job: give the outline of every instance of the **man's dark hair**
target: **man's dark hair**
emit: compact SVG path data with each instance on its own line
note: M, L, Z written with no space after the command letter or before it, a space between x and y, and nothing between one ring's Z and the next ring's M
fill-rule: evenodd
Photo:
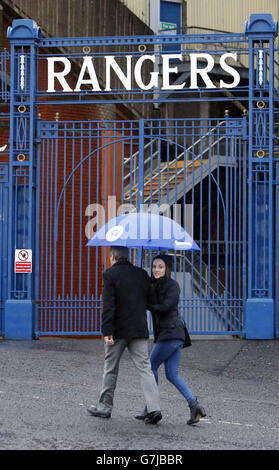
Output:
M111 247L110 248L110 254L114 256L114 257L117 261L122 258L127 259L128 259L129 255L129 251L127 247L123 246L113 246Z

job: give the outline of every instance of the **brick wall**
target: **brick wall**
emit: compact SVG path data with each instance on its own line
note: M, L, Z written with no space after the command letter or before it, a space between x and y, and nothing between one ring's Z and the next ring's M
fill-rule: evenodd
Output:
M113 194L112 168L113 154L115 147L109 147L106 157L104 152L99 155L99 166L97 174L97 159L93 157L89 166L89 159L76 170L73 179L68 182L65 196L62 196L57 224L58 238L56 242L54 234L55 221L54 215L58 199L62 192L67 178L78 163L85 156L96 149L97 139L89 145L89 139L81 139L76 136L70 141L68 132L67 149L65 153L64 139L58 141L57 147L54 139L46 140L41 144L40 157L41 173L40 198L40 220L36 222L40 225L39 272L39 298L51 298L56 290L56 296L78 295L88 295L88 263L90 267L90 279L89 294L100 295L102 288L102 272L104 268L104 250L100 248L96 259L96 249L91 249L88 256L87 240L84 229L88 219L84 214L87 206L96 202L98 197L100 203L104 203L104 183L106 179L107 195ZM133 117L130 111L129 117L125 112L125 107L112 104L57 104L43 105L38 105L38 114L42 121L56 121L62 125L62 121L83 121L85 128L88 121L108 121L118 119L123 120ZM40 329L45 322L49 328L53 326L51 303L47 302L47 309L40 309L39 322ZM9 132L9 120L5 119L0 122L0 147L8 142ZM7 27L11 25L12 20L5 11L4 15L2 43L9 50L9 43L6 37ZM38 80L42 87L46 82L46 61L39 64ZM117 172L120 165L116 164L116 174L117 178L116 195L119 201L121 188L120 184L121 180ZM8 161L8 152L0 155L0 161ZM75 83L76 77L74 74L67 79L70 85ZM97 276L97 293L95 289L95 269L96 263L98 267ZM1 106L1 111L9 112L9 106ZM105 142L104 138L98 141L100 146ZM97 180L98 178L99 193L97 194ZM73 148L76 160L73 162ZM73 258L72 253L77 254Z

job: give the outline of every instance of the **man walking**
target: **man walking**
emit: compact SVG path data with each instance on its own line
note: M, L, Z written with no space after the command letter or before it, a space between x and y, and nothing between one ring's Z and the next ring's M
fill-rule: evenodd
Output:
M128 260L128 248L119 246L110 247L110 260L112 266L103 273L104 286L103 291L102 330L105 342L105 362L102 388L97 406L88 408L88 412L92 415L103 418L110 418L113 405L113 401L121 357L126 347L127 347L134 363L140 375L141 385L146 403L148 413L145 419L146 424L156 424L161 418L159 392L150 364L148 349L148 339L149 335L146 312L150 287L150 281L147 273L143 269L133 266Z

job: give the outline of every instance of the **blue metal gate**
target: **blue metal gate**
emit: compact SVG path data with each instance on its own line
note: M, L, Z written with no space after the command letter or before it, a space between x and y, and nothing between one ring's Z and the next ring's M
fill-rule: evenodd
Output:
M8 163L0 163L0 336L3 332L4 308L6 299L7 285L7 233L8 211Z
M38 122L39 144L37 194L37 219L40 223L36 250L38 254L36 270L39 274L36 285L36 299L38 312L37 335L100 334L101 289L100 274L107 265L107 252L101 248L94 250L85 246L88 238L112 217L125 211L150 210L170 216L191 230L201 249L200 254L177 252L174 256L174 275L181 286L181 314L186 320L192 334L244 334L244 300L246 296L246 280L245 275L246 255L246 200L247 159L246 117L231 120L227 114L223 120L159 120L84 122ZM145 267L150 271L151 257L149 253L145 260ZM131 256L136 262L136 255L132 250Z
M278 235L279 225L279 111L277 110L274 114L274 119L275 127L274 125L275 135L274 144L275 146L274 151L275 163L275 167L274 169L275 173L274 177L275 181L275 206L274 210L275 234L274 267L274 275L275 281L274 285L275 291L275 334L276 338L279 338L279 272L278 268L279 264L279 239Z
M119 212L134 209L155 210L173 217L192 232L201 249L200 254L174 253L174 275L181 286L181 315L186 319L191 333L206 334L237 334L252 338L273 338L278 330L277 263L274 270L274 246L276 263L278 259L278 221L275 217L274 200L278 201L278 172L275 149L276 64L274 42L278 27L269 14L254 14L246 25L244 33L92 38L41 38L40 28L30 20L15 20L8 33L11 44L11 54L1 54L2 78L7 64L11 64L10 92L4 79L2 86L2 101L10 103L10 139L7 285L5 307L5 337L27 338L43 335L100 335L101 275L107 264L107 253L104 249L90 250L85 247L88 236L109 218ZM190 117L163 119L146 119L119 121L43 121L38 118L38 107L54 105L72 106L117 104L119 100L137 105L172 103L234 103L238 110L234 118L226 111L224 117L194 119ZM33 249L33 273L18 275L14 273L14 248ZM216 66L210 79L202 74L203 85L191 78L191 64L203 70L203 59ZM113 84L108 75L105 89L98 81L97 74L105 68L120 72ZM38 72L48 64L52 69L52 77L47 85L38 81ZM224 58L237 63L240 82L230 89L229 80L236 80ZM66 77L72 65L81 67L79 78L75 83ZM55 89L56 64L59 68L59 87ZM177 54L166 62L163 57L166 51ZM170 79L175 66L179 75L176 81ZM163 79L162 88L156 81L161 72ZM146 255L145 268L150 269L150 257ZM138 254L132 251L131 257L136 263ZM135 70L133 80L129 74L133 65ZM225 73L220 76L221 64ZM198 63L198 54L204 55Z

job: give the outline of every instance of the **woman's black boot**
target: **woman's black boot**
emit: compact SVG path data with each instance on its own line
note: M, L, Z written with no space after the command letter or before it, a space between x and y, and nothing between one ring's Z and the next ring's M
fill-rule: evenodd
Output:
M145 420L146 416L147 418L148 413L147 406L145 406L143 413L139 415L135 416L135 419L141 420Z
M194 401L189 404L190 411L191 415L189 420L187 422L188 425L190 425L198 423L201 417L205 417L206 415L204 408L198 403L197 399L194 400Z

